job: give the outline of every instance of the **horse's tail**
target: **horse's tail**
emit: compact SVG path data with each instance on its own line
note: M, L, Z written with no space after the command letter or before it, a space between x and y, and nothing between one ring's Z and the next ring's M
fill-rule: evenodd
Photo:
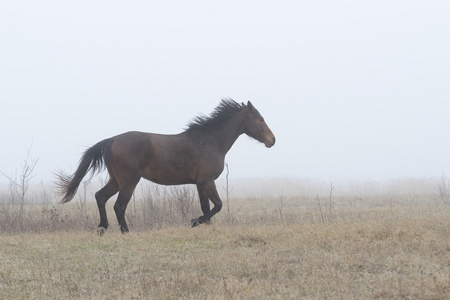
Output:
M78 167L74 174L71 176L63 172L56 173L57 180L56 184L60 190L62 195L64 196L60 203L67 203L73 199L82 180L90 170L92 173L91 178L98 171L102 170L109 160L111 151L112 137L99 142L85 151L81 159Z

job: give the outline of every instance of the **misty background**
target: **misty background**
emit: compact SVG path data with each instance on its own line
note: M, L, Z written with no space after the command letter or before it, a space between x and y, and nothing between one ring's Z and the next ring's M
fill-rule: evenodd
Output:
M449 122L450 100L450 3L445 1L125 1L7 1L0 6L0 139L0 171L12 178L18 173L30 147L32 156L38 158L34 181L52 182L54 171L74 172L83 151L100 140L131 130L169 134L181 132L189 121L200 113L208 115L222 99L230 97L239 102L252 101L276 136L277 142L271 150L244 135L237 141L226 157L231 178L318 178L325 181L348 180L382 180L405 177L439 177L450 172L450 131ZM0 176L0 185L9 183L5 176Z

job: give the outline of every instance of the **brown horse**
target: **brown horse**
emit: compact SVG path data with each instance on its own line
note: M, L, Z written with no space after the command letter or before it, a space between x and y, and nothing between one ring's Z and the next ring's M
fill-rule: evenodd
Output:
M58 174L58 184L64 196L60 203L66 203L73 199L80 183L84 176L91 170L93 174L106 166L110 177L107 184L95 194L100 215L99 234L103 234L108 227L108 223L105 205L109 198L119 192L114 208L122 233L128 232L128 228L125 218L125 210L135 188L141 178L163 185L196 184L200 200L203 216L191 220L190 228L209 221L215 214L221 210L222 202L217 192L214 180L218 178L224 168L225 156L236 140L243 133L265 144L268 148L273 146L275 142L275 137L256 108L250 102L239 104L230 98L222 101L209 117L202 115L195 118L184 132L174 135L166 135L138 132L128 132L101 141L90 148L83 154L76 172L71 176L64 173ZM215 206L211 210L209 199Z

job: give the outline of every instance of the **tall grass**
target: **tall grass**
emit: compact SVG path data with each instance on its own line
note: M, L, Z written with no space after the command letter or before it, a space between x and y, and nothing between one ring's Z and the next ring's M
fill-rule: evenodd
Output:
M428 211L405 206L393 208L393 215L388 211L358 209L352 213L329 221L310 223L306 220L289 223L272 219L273 224L237 224L230 226L224 223L190 229L185 226L166 227L158 230L135 231L123 236L119 230L101 237L83 231L36 234L0 234L2 249L2 262L0 266L0 298L11 299L250 299L448 299L450 295L450 264L449 257L450 211L441 205Z
M370 218L370 214L383 214L394 216L396 211L403 208L430 211L439 206L447 207L436 187L440 181L436 181L434 191L428 194L416 194L417 186L412 186L412 192L400 194L388 193L390 194L377 193L354 195L345 195L335 192L343 188L337 184L323 186L314 194L294 194L290 191L259 197L255 194L237 193L236 185L231 189L222 188L227 193L221 197L230 204L213 218L213 222L230 226L237 225L289 224L328 223L345 220L352 221L359 218ZM98 210L94 198L95 191L99 188L99 184L94 183L90 185L82 184L76 197L70 203L63 205L58 204L58 200L47 185L41 184L30 189L26 204L22 206L11 186L0 190L0 233L35 232L35 233L61 231L93 231L99 222ZM196 188L192 185L166 187L149 183L140 183L127 208L126 218L131 230L138 231L187 225L191 219L200 216L201 212ZM113 196L106 205L111 231L118 227L115 214L112 208L115 200ZM312 186L298 185L299 190L307 191Z
M90 231L95 228L99 219L96 203L87 199L93 199L93 192L86 184L82 184L77 196L71 203L63 205L57 203L56 198L48 200L49 194L45 187L31 198L28 204L22 207L16 203L14 194L0 193L0 232L13 233L23 232L34 233L61 231L65 230L72 231ZM191 218L201 215L195 187L189 186L166 187L156 185L142 186L139 197L134 194L128 206L126 217L131 230L143 230L182 225L188 224ZM115 214L112 208L116 197L113 197L107 205L108 215L113 229L115 222Z

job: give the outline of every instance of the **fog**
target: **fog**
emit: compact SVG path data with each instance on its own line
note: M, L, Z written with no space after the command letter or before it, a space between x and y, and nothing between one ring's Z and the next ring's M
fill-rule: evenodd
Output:
M327 182L384 180L403 177L426 178L450 174L449 140L450 78L450 4L446 1L232 1L222 2L200 1L113 1L8 1L0 8L0 89L1 93L0 136L2 141L0 171L11 177L18 175L28 150L39 161L34 172L34 181L50 182L56 170L74 171L83 150L101 140L129 130L163 133L179 133L198 113L209 114L222 98L230 97L240 102L251 100L265 118L278 140L271 150L242 135L226 157L231 178L313 178ZM8 180L0 175L0 183L7 184Z

